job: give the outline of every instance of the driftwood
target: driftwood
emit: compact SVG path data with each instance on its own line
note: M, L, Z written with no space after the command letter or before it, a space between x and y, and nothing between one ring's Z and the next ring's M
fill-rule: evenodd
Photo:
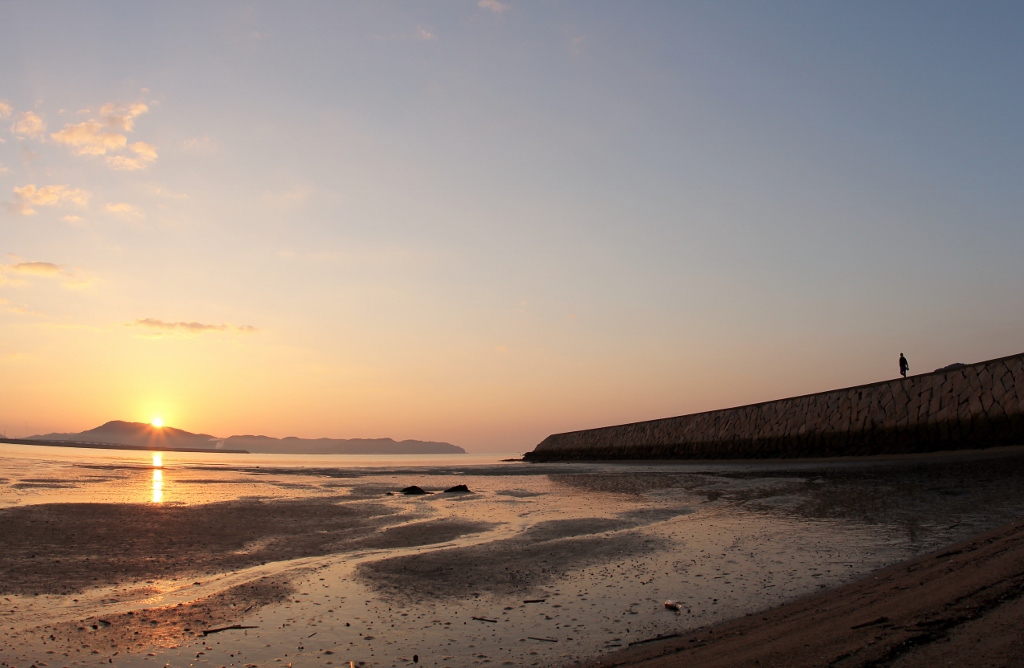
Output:
M258 628L258 626L234 625L229 625L231 626L220 627L206 630L202 631L202 635L205 636L216 633L229 630L233 630L252 629Z
M661 635L657 636L638 641L630 642L628 646L640 645L661 640L680 637L680 633L676 633L672 634Z

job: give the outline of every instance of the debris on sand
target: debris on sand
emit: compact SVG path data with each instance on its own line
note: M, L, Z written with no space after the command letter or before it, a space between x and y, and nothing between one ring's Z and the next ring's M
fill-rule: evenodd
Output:
M677 638L682 635L678 633L674 633L672 634L660 635L653 637L641 640L628 643L630 647L647 643L670 639Z
M471 493L467 485L461 484L449 488L445 490L445 493Z
M678 612L681 610L682 605L677 602L669 600L664 603L664 608Z
M253 629L258 628L257 626L237 625L232 625L210 629L205 630L201 632L203 636L205 636L229 630L234 630Z
M400 490L400 493L407 495L421 495L428 493L418 486L414 485Z

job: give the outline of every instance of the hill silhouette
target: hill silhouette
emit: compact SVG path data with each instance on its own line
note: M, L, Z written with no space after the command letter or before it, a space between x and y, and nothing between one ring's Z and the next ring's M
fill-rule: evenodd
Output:
M396 441L390 438L364 439L303 439L295 437L288 437L281 439L264 436L244 435L223 439L223 448L244 449L254 453L320 454L466 454L464 449L449 443L412 440Z
M191 448L240 449L255 453L282 454L465 454L465 450L450 443L412 440L396 441L390 438L362 439L306 439L291 437L281 439L259 435L245 435L220 438L207 434L197 434L167 426L158 428L146 423L118 421L110 421L96 428L77 433L55 433L33 436L28 440L63 441L106 443L154 448Z
M30 440L66 441L108 443L146 447L191 448L214 448L218 445L214 436L207 434L197 434L170 427L158 428L146 423L119 421L110 421L96 428L77 433L54 433L30 437Z

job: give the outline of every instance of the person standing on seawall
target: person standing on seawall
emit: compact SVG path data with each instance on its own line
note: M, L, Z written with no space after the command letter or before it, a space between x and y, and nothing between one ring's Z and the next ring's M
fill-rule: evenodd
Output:
M909 369L909 364L907 360L902 353L900 353L899 362L899 367L901 376L905 378Z

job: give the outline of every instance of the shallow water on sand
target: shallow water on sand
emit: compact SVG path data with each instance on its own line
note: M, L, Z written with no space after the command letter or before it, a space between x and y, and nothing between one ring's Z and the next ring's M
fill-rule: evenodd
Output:
M746 614L856 578L880 567L1024 516L1024 452L1019 449L889 459L745 463L531 464L479 457L388 458L252 456L164 453L158 470L149 453L0 446L0 531L30 532L43 523L68 524L40 534L38 551L61 549L60 563L50 563L27 546L4 555L1 664L45 665L374 665L559 665L585 661L627 645ZM173 548L138 546L131 532L167 532ZM264 600L246 593L245 586L269 582L281 593ZM32 570L37 566L76 586L67 593ZM393 494L413 483L433 493L419 497ZM91 570L61 571L77 558L90 560ZM468 484L471 494L446 494L441 491L455 484ZM202 631L235 624L255 627L202 635ZM122 512L113 528L95 516ZM79 531L79 539L62 542L60 532ZM148 513L152 517L139 525L124 519ZM212 523L230 510L232 526ZM666 609L665 600L678 601L680 610ZM120 562L103 550L126 554Z
M240 499L301 497L313 494L335 495L339 486L331 474L345 476L345 470L386 469L450 468L457 471L466 466L499 465L502 460L517 455L306 455L254 454L248 455L176 452L159 452L30 446L0 443L0 507L22 504L86 502L91 503L156 503L195 504ZM319 477L307 473L319 469L329 469L331 473Z

